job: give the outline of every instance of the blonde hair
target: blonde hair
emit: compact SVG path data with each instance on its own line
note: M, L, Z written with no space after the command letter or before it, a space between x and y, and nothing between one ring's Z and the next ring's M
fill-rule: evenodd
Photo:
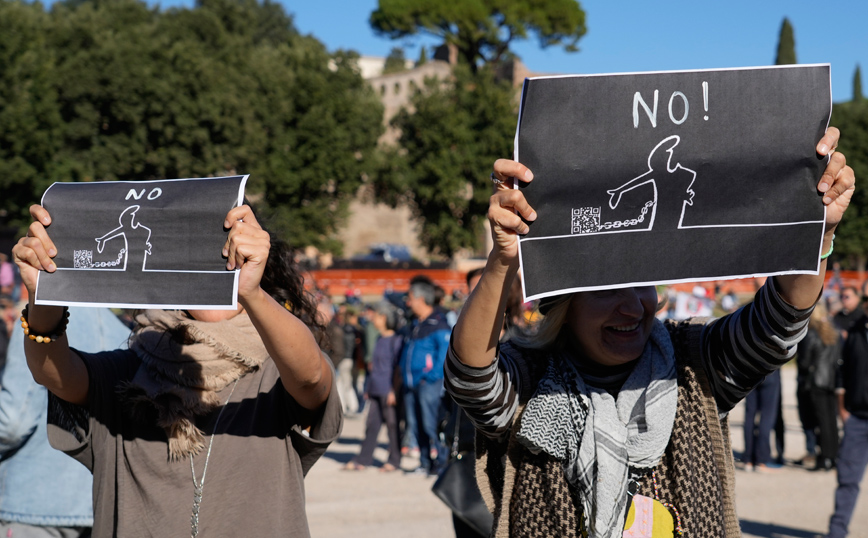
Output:
M510 336L510 340L520 346L529 349L546 349L555 345L566 318L570 303L575 294L569 294L560 296L552 302L546 314L542 316L533 325L527 333L516 332Z
M832 345L838 340L838 333L834 326L829 319L829 312L821 300L816 305L810 317L808 326L817 332L822 342L827 346Z

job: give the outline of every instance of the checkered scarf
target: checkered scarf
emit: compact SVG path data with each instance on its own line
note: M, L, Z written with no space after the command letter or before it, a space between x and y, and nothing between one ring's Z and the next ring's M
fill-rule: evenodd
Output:
M661 322L655 320L650 339L634 369L615 398L604 390L587 386L571 359L562 352L551 360L535 394L527 403L516 438L533 453L545 452L562 461L567 480L580 494L586 526L593 538L621 538L623 531L630 469L648 469L657 465L665 450L671 434L677 405L677 384L674 351L669 334Z

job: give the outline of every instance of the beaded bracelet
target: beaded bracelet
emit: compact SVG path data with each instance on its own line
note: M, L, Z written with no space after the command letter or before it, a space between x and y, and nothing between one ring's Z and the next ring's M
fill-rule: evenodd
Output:
M830 247L828 251L820 256L820 259L823 260L827 259L832 253L834 248L834 244L835 234L833 234L833 238L830 242Z
M49 335L39 335L31 334L28 320L29 308L29 304L22 310L21 321L21 326L25 334L29 339L38 343L50 343L58 339L65 333L69 320L69 311L68 307L64 307L62 317L57 326L51 331Z

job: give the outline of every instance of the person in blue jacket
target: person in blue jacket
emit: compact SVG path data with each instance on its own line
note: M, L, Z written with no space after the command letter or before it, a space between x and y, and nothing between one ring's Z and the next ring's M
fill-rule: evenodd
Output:
M408 333L400 363L401 368L408 429L413 430L420 448L420 466L414 472L436 475L445 460L446 454L438 441L437 424L443 387L443 369L451 332L445 317L435 304L436 293L434 285L423 280L416 280L411 285L405 302L416 318ZM436 458L431 458L435 450Z
M35 382L28 368L24 352L23 331L17 330L12 333L5 366L0 374L0 535L13 537L50 536L74 537L89 536L93 521L92 496L92 475L88 469L62 452L49 446L46 430L48 399L47 389ZM109 309L73 307L67 332L70 345L88 353L125 347L131 331Z

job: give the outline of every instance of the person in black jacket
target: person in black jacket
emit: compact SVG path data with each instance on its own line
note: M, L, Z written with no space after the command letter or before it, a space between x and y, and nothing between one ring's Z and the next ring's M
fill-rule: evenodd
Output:
M849 525L859 493L860 484L868 462L868 316L863 316L850 330L844 346L838 380L839 413L844 423L844 434L837 463L837 476L838 484L835 495L835 510L830 519L828 538L842 538L847 536Z
M818 432L818 437L820 452L816 459L814 470L831 470L838 453L837 405L835 393L836 375L841 352L841 337L829 319L827 310L821 300L810 317L808 333L798 347L799 385L799 414L806 431Z

